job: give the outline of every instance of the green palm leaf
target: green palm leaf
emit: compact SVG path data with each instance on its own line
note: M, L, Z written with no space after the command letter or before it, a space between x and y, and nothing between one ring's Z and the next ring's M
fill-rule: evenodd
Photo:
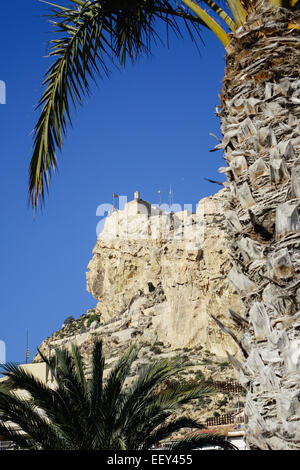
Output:
M48 450L56 450L62 448L70 448L68 441L59 428L58 428L43 416L33 401L28 401L23 398L20 398L12 392L7 393L1 389L0 394L0 402L1 418L4 422L7 421L17 424L28 439L27 444L23 438L25 448L31 447L38 448L42 447ZM14 431L12 427L8 427L6 424L2 424L3 430L6 428L6 434L10 432L10 437L17 436L12 440L18 445L21 443L20 438L20 431ZM30 440L33 444L28 444Z
M205 426L199 423L195 420L190 418L184 417L180 417L175 419L168 423L160 426L155 430L151 434L143 443L143 448L148 449L156 445L161 441L166 440L169 436L178 431L184 428L196 428L201 429L205 427Z
M70 8L64 7L47 2L55 8L51 16L55 27L57 39L50 41L49 56L55 60L46 73L43 84L45 88L37 107L41 113L34 130L34 147L29 172L29 201L36 208L39 200L44 201L45 193L48 189L51 173L57 171L57 150L61 150L68 124L71 124L71 107L76 107L90 91L89 82L97 76L102 77L108 75L111 64L126 64L127 58L134 63L140 56L149 54L156 41L161 40L157 32L156 22L162 22L165 27L165 35L168 43L170 31L180 37L185 27L194 43L200 36L199 26L205 26L202 20L195 15L188 13L175 2L173 3L166 0L138 0L129 2L120 0L106 1L86 1L70 0Z
M94 344L94 347L92 361L92 368L93 366L92 378L89 384L89 388L91 407L91 411L96 417L101 409L101 404L103 384L103 375L105 364L105 360L103 354L102 343L103 342L99 341Z
M212 434L200 434L192 433L191 436L185 438L172 445L172 450L181 451L195 450L200 448L211 447L219 447L224 450L238 450L238 448L233 444L230 441L226 440L225 436L218 434L210 435Z

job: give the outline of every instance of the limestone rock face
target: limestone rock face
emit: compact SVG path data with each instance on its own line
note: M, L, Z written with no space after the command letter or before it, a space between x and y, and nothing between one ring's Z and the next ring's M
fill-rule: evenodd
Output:
M241 312L240 300L226 276L232 268L226 248L228 235L223 214L223 201L226 197L226 188L213 196L200 200L196 214L185 212L175 214L171 217L141 200L128 202L123 211L115 211L106 220L104 229L98 238L87 272L87 288L98 301L96 308L88 310L85 314L67 324L44 341L39 348L43 355L51 357L56 349L65 348L70 349L72 344L79 346L87 375L91 373L91 360L94 342L101 337L106 361L104 377L133 342L141 346L138 358L130 375L130 380L135 377L140 366L163 358L180 357L188 361L187 367L177 379L184 382L190 380L223 381L237 379L238 375L228 360L226 351L233 355L239 355L238 347L229 335L225 335L210 316L212 314L237 334L236 326L228 320L228 308ZM183 413L202 422L214 415L234 412L244 404L240 401L236 405L236 397L220 393L206 399L204 405L197 402L186 407ZM33 362L42 361L38 353Z
M87 289L98 301L96 312L100 315L101 321L105 323L117 318L126 319L127 327L125 331L116 333L118 341L136 337L143 341L160 342L172 349L185 348L192 348L200 345L216 355L225 356L227 351L232 354L237 353L237 347L230 336L223 334L210 315L212 314L234 330L235 326L228 321L228 307L240 312L241 308L239 296L226 277L231 268L226 246L228 237L223 211L224 189L215 195L202 199L198 205L196 215L185 211L171 216L156 208L149 213L150 205L142 200L132 201L126 205L123 211L116 211L107 218L103 231L98 238L87 272Z

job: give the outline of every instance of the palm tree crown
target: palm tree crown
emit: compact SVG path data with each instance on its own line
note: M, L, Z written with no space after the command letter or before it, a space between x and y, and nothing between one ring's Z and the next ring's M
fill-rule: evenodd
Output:
M202 384L197 385L179 384L161 393L158 388L163 382L184 368L182 360L162 360L142 367L136 379L124 386L132 365L137 356L139 349L134 346L118 361L104 381L103 376L105 362L102 351L102 344L99 340L94 347L92 363L93 367L92 375L89 380L85 377L82 360L78 348L73 345L71 354L65 350L57 350L54 358L49 361L43 357L48 364L55 380L55 386L51 388L37 380L27 371L11 363L3 367L7 379L0 391L0 411L3 421L0 425L0 434L23 448L50 450L76 450L81 449L88 450L104 449L111 450L148 449L182 428L201 428L205 427L191 418L175 416L181 406L193 400L213 393L212 389ZM188 442L194 446L209 442L222 445L226 448L235 448L218 436L214 437L192 435ZM21 389L29 393L30 398L25 400L15 392ZM6 423L12 422L20 427L19 432Z

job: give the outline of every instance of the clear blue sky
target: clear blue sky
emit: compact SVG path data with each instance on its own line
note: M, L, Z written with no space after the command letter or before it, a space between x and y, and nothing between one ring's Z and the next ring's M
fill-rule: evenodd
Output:
M136 66L128 65L124 71L114 70L110 78L92 87L93 93L82 108L73 114L73 128L69 130L59 162L59 175L53 178L44 209L35 216L27 203L28 166L31 157L32 137L31 133L38 116L34 109L42 92L41 84L43 75L50 64L50 59L45 58L48 40L52 37L50 24L44 15L48 7L37 0L12 0L8 2L1 1L0 10L0 80L5 81L7 88L7 103L0 106L0 137L1 173L0 195L1 213L0 251L0 340L5 341L8 361L24 362L27 328L29 332L30 360L39 344L60 327L67 316L72 315L76 318L96 305L96 301L86 290L85 274L96 240L97 206L103 203L112 203L112 192L132 198L135 190L139 190L143 198L153 203L158 203L157 189L162 189L163 202L168 202L169 185L173 187L175 203L195 205L201 198L216 192L220 187L204 181L204 177L222 179L216 170L224 163L220 152L208 152L217 143L208 133L220 135L219 122L214 113L222 83L225 51L211 33L204 31L203 38L207 47L200 45L201 56L187 36L182 40L172 39L170 48L158 47L151 58L142 59Z

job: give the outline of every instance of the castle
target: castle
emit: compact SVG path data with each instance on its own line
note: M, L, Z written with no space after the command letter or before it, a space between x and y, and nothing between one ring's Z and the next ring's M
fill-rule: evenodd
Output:
M106 217L103 229L99 236L101 240L123 239L144 240L155 240L160 239L178 241L183 241L190 245L190 249L200 249L204 238L205 220L201 204L197 207L197 211L193 212L185 207L184 209L173 213L172 208L181 209L179 204L171 206L164 204L158 207L140 198L140 191L135 191L133 200L125 204L124 208L119 210L115 209Z

